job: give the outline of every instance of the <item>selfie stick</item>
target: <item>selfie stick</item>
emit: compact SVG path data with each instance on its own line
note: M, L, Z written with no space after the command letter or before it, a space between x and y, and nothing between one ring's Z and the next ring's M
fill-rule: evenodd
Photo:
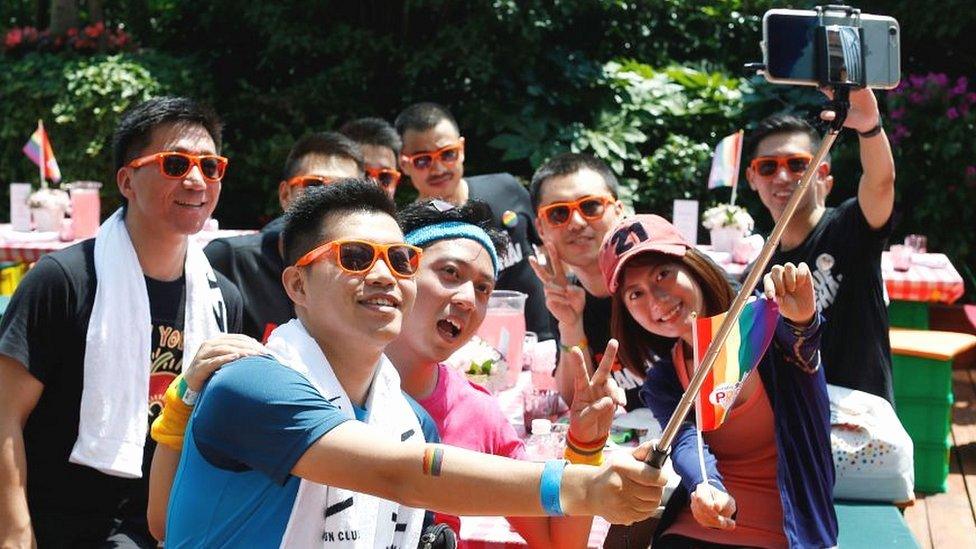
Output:
M754 264L719 328L715 337L711 342L700 366L690 380L687 388L662 433L660 440L648 457L647 463L659 469L663 466L670 452L671 445L679 427L688 413L704 382L705 378L711 371L722 347L746 304L777 247L787 226L798 208L799 204L814 178L819 166L825 159L843 126L847 114L850 88L846 86L835 87L835 96L832 106L836 116L813 159L808 165L797 187Z

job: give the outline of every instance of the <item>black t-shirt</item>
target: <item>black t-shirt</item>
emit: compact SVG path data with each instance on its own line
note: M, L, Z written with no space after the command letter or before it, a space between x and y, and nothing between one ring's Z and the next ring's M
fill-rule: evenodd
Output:
M0 322L0 353L23 363L32 375L44 384L43 392L24 429L27 469L27 496L36 537L41 547L57 547L97 545L104 541L117 520L145 525L149 464L154 446L148 435L142 479L126 479L107 475L89 467L68 463L68 457L77 438L84 371L85 338L95 296L94 240L89 240L42 257L21 282ZM170 283L147 281L153 325L153 356L160 361L152 366L159 375L166 377L181 368L182 344L182 307L162 302L184 294ZM241 329L241 297L231 283L218 274L217 279L228 313L228 329L233 332Z
M766 269L777 264L806 262L813 273L818 309L826 320L822 336L821 355L828 383L864 391L893 401L888 317L881 271L881 255L891 231L891 220L878 230L871 229L856 199L851 197L836 208L829 208L803 243L790 251L777 250Z
M598 297L586 292L583 314L583 327L594 368L598 366L611 337L610 326L612 307L612 297ZM644 378L636 375L631 370L624 368L618 360L613 366L613 377L617 384L625 390L627 403L625 408L629 411L643 406L639 393ZM579 281L573 281L579 286Z
M243 333L263 342L274 328L285 323L295 317L293 304L284 289L281 279L284 266L278 247L279 238L283 223L278 218L270 223L261 233L215 240L209 243L204 250L213 268L224 275L239 289L244 301Z
M537 333L539 341L556 337L545 302L542 283L531 269L528 258L533 252L531 243L540 241L535 229L533 212L528 191L509 173L498 173L465 178L469 191L469 199L476 199L489 205L498 228L506 231L510 240L510 246L506 258L501 260L501 267L496 287L500 289L514 290L526 293L525 315L527 330Z

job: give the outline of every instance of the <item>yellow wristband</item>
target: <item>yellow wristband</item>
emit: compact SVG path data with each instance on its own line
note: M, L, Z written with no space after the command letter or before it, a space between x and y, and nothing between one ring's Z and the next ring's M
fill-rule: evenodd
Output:
M567 353L571 352L573 347L579 347L583 351L587 350L588 345L588 341L584 338L582 341L576 344L572 345L566 345L559 341L558 345L561 351Z
M181 451L186 427L193 409L184 402L179 395L179 389L183 376L178 376L167 389L164 395L162 412L154 421L151 428L151 437L157 442L177 451Z
M576 453L569 447L567 447L564 452L564 457L569 463L586 465L599 466L603 464L604 460L604 455L602 449L598 452L592 455L584 455Z

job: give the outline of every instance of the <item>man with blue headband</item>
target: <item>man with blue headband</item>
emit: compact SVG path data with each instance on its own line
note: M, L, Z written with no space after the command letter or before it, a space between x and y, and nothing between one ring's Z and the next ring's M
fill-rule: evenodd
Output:
M429 413L437 426L443 443L484 453L517 459L526 459L525 446L489 392L480 386L472 383L459 371L443 363L472 338L484 319L500 266L499 251L507 249L507 236L493 226L491 211L484 203L473 200L460 207L443 201L419 201L398 213L407 243L424 249L416 277L417 297L412 311L407 314L400 335L386 347L386 353L401 376L401 387ZM591 381L583 379L582 355L578 353L580 378L572 418L574 432L586 433L586 440L605 439L616 404L623 402L623 393L608 375L614 354L611 350L611 359L601 366L602 375L594 375ZM532 547L585 546L592 521L587 517L509 517L509 522ZM438 514L437 521L449 524L460 533L459 518Z

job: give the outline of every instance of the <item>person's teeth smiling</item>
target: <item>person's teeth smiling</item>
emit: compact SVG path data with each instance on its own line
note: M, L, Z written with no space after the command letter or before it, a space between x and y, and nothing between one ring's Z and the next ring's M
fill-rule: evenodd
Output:
M679 301L668 311L658 320L661 322L669 322L675 318L680 310L682 305L680 301Z

